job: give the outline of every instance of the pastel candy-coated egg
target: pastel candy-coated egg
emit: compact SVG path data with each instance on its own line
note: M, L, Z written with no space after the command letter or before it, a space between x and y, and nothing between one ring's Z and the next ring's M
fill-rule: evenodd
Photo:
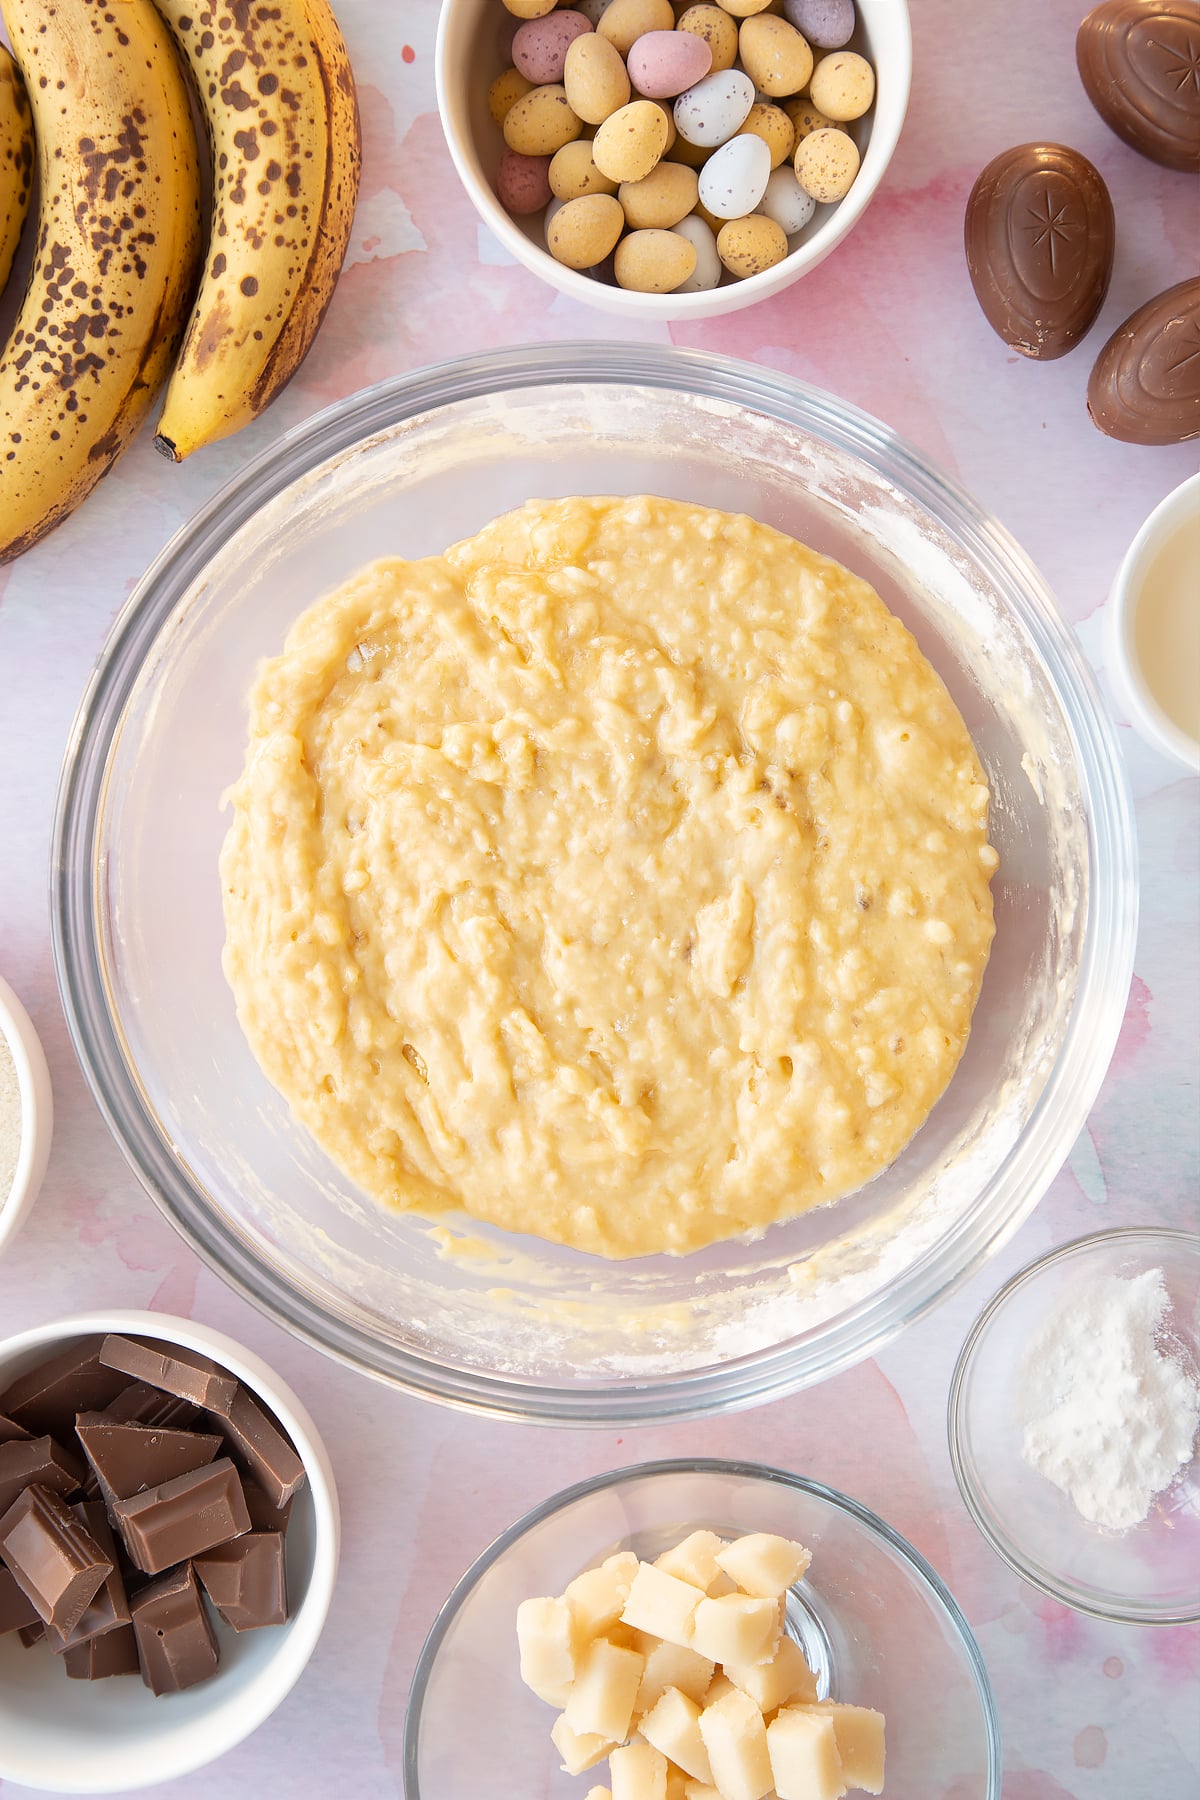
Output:
M615 197L596 194L564 203L547 230L547 243L553 257L566 266L580 271L595 266L613 250L624 228L625 218L620 202Z
M489 90L488 97L489 113L496 124L501 125L512 105L530 91L533 84L514 67L509 67L496 77Z
M550 249L550 233L552 224L557 215L568 202L555 197L550 202L546 209L543 224L544 235L547 249Z
M558 10L543 18L526 21L515 32L512 47L512 60L517 69L536 85L562 82L568 46L579 36L592 34L593 27L582 14L573 10Z
M698 179L695 169L662 159L643 181L621 184L617 196L623 209L627 223L632 229L653 228L672 228L693 210L698 197Z
M760 213L752 216L728 221L721 229L717 239L718 253L723 264L737 279L747 279L783 261L788 252L787 237L781 227L773 220Z
M715 147L724 143L735 134L746 119L756 98L753 81L742 70L732 69L711 73L679 96L674 103L674 120L678 133L691 144Z
M624 62L612 44L593 31L576 38L569 46L565 58L563 80L569 104L585 123L597 125L630 100L631 88Z
M600 125L592 142L594 161L602 173L617 182L638 181L648 175L664 153L668 140L667 116L663 108L653 101L637 100L620 109Z
M763 140L755 136L736 136L715 151L699 174L699 199L709 212L721 219L740 219L753 212L763 197L771 172L771 154Z
M716 236L708 224L693 213L681 220L674 228L676 234L684 237L694 246L696 253L696 264L691 274L674 291L680 293L702 292L716 288L720 283L723 267L717 249Z
M564 88L559 84L534 87L510 107L503 121L503 134L508 148L529 156L550 156L564 144L578 138L582 131L582 123L569 106Z
M507 148L502 155L496 179L497 195L506 212L514 216L524 216L540 211L552 198L549 177L550 157L526 155Z
M779 106L768 103L756 102L737 135L756 135L767 144L773 169L790 160L794 152L795 132L787 113Z
M557 0L503 0L504 7L509 13L524 20L535 19L546 15L554 9Z
M765 14L745 20L740 28L739 46L742 65L760 92L771 98L781 98L797 94L808 82L813 72L813 54L806 39L783 18Z
M559 149L550 160L549 175L550 188L557 199L566 201L594 193L614 194L617 185L596 168L592 154L591 140L579 138Z
M760 13L772 4L772 0L720 0L721 7L736 18L741 19Z
M854 0L784 0L783 10L786 18L813 46L826 50L840 49L848 42L855 28L855 11Z
M575 9L584 15L595 29L599 22L600 18L613 0L576 0Z
M712 50L704 38L690 33L672 30L649 32L638 39L630 50L627 60L628 73L633 85L641 94L651 98L673 98L694 85L711 71Z
M626 57L637 39L648 32L674 29L674 11L670 0L612 0L612 4L604 12L597 27L598 32L613 43L622 57Z
M676 27L678 31L702 36L709 46L711 55L711 70L719 72L734 67L738 53L738 25L724 7L702 0L700 4L691 6L677 18Z
M835 128L818 130L804 138L797 147L794 165L795 173L800 184L818 203L831 203L842 199L849 190L858 172L860 159L857 147L847 133Z
M618 242L615 253L614 270L618 285L629 290L652 293L670 293L691 275L696 263L696 250L689 240L672 230L647 229L630 232Z
M811 102L834 121L845 122L862 116L871 107L875 91L875 74L870 62L855 52L839 51L824 58L815 68L810 85Z
M816 202L800 185L792 167L781 167L771 173L758 210L776 222L790 236L802 230L813 216Z

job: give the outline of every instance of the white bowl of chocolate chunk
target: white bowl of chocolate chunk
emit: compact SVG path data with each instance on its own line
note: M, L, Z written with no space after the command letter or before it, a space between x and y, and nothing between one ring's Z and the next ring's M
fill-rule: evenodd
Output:
M147 1312L111 1312L58 1320L0 1342L0 1779L60 1793L118 1793L180 1777L216 1759L260 1725L288 1693L309 1660L327 1616L336 1574L340 1533L336 1488L325 1448L299 1399L257 1357L222 1335L184 1319Z

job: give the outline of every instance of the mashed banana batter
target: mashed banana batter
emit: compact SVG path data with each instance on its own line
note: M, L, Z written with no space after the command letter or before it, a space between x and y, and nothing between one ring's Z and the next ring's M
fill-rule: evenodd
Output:
M250 746L222 856L229 978L245 1033L265 1072L334 1161L379 1202L428 1214L445 1208L610 1257L682 1251L762 1228L855 1189L896 1157L946 1087L963 1048L993 935L986 784L961 716L914 641L864 581L753 519L652 497L534 501L435 558L378 562L302 615L252 691Z

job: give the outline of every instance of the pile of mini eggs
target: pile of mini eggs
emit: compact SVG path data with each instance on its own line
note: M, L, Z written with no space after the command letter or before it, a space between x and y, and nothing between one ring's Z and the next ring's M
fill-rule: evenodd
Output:
M507 11L521 20L512 39L511 64L492 82L487 104L506 142L495 183L500 204L515 218L544 213L546 248L559 263L639 292L687 294L716 288L724 278L747 279L780 263L819 205L844 199L859 170L860 155L847 126L867 113L875 96L875 72L865 57L845 48L856 27L854 0L582 0L502 0Z

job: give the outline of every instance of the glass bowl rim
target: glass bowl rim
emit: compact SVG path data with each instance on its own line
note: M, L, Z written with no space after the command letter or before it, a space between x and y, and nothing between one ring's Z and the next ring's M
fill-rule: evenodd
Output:
M1023 1557L1014 1539L999 1536L988 1518L967 1464L964 1447L967 1383L982 1339L1012 1296L1052 1266L1072 1260L1083 1260L1096 1248L1127 1244L1132 1250L1137 1244L1166 1243L1200 1254L1200 1234L1175 1227L1136 1226L1105 1228L1055 1247L1026 1263L993 1294L971 1325L957 1359L949 1387L946 1418L950 1458L961 1497L975 1525L991 1548L1012 1571L1044 1596L1070 1606L1074 1611L1106 1622L1144 1626L1178 1626L1200 1621L1200 1600L1182 1610L1149 1612L1133 1605L1087 1599L1067 1585L1055 1581L1041 1566Z
M754 1405L821 1380L864 1358L952 1293L1013 1235L1048 1186L1094 1102L1120 1028L1133 964L1138 906L1135 832L1128 784L1116 737L1086 659L1036 568L1002 526L901 436L852 404L786 375L705 351L585 340L490 351L441 363L361 389L294 426L238 471L176 532L145 573L111 627L69 733L56 799L50 866L51 935L56 975L68 1030L88 1087L127 1160L156 1204L204 1262L248 1302L317 1350L406 1391L491 1417L580 1426L689 1418ZM927 512L1002 588L1059 698L1088 805L1088 908L1076 993L1060 1049L1023 1130L966 1215L888 1287L826 1326L733 1359L641 1381L558 1387L470 1368L382 1340L321 1305L256 1254L205 1205L144 1102L106 1004L95 840L111 750L129 698L160 635L218 547L301 476L429 411L485 396L568 384L659 388L731 404L808 432L860 462Z
M426 1689L440 1648L450 1627L474 1587L508 1549L550 1517L576 1501L625 1481L647 1480L674 1474L728 1475L787 1487L813 1496L852 1518L873 1536L882 1539L914 1571L940 1605L966 1655L981 1707L988 1750L988 1800L999 1800L1003 1758L999 1714L986 1663L970 1625L954 1596L926 1558L884 1519L859 1501L825 1484L777 1466L739 1459L691 1457L659 1459L627 1466L581 1480L538 1503L498 1535L469 1566L440 1607L426 1637L413 1672L405 1716L402 1770L407 1800L422 1800L417 1762L420 1726Z

